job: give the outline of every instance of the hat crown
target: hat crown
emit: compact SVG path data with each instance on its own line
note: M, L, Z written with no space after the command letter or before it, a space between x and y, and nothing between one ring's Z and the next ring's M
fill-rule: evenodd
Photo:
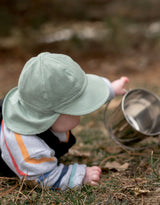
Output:
M25 65L20 76L18 84L19 96L19 100L23 105L27 105L40 112L49 112L54 111L68 105L69 103L73 101L81 95L84 91L87 84L87 80L86 76L84 72L79 65L68 56L61 54L53 54L45 52L47 53L42 53L37 56L30 59Z

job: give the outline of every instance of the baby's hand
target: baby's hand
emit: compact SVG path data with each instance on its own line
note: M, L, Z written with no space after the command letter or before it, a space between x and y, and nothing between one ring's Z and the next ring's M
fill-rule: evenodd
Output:
M126 91L125 86L127 82L128 84L129 80L127 77L121 77L121 78L112 82L112 85L115 95L123 95Z
M101 170L100 168L96 166L91 166L93 167L88 167L86 168L86 172L83 180L83 184L98 185L98 181L100 180L100 176Z

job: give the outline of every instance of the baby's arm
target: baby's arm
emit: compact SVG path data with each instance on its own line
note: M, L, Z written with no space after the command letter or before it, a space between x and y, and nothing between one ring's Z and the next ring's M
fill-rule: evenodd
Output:
M112 100L115 96L119 95L123 95L126 91L125 86L127 85L125 84L129 82L129 81L127 77L121 77L121 78L116 80L112 82L111 82L106 78L102 77L103 79L106 83L109 89L110 93L109 97L107 101L108 101Z
M123 95L126 91L125 86L127 85L125 84L129 82L129 79L126 77L121 77L121 78L116 80L111 83L113 89L116 96L119 95Z

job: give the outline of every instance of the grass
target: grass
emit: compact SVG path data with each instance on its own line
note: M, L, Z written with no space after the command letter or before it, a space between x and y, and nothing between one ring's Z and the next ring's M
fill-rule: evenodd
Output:
M0 204L22 204L26 205L31 204L74 205L103 205L138 204L160 204L160 198L159 194L160 190L160 174L159 169L160 161L159 159L160 155L158 145L152 149L149 148L139 152L132 152L124 150L109 138L108 134L103 125L103 116L104 108L103 108L95 112L82 118L81 123L74 132L77 136L77 144L72 148L70 152L63 157L60 161L67 165L74 162L87 164L88 166L99 165L102 169L102 173L100 183L98 186L94 187L87 185L80 187L82 188L69 189L66 191L62 192L58 190L54 191L44 188L41 189L37 186L29 186L24 180L20 181L16 178L10 178L0 177ZM105 166L106 162L117 162L121 164L128 163L129 165L127 169L119 171L115 168L110 169Z

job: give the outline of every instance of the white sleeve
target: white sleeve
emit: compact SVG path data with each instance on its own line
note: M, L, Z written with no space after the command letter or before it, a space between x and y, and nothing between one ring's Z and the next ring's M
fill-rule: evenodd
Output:
M106 83L109 88L110 92L110 95L108 101L112 100L115 96L115 95L111 82L106 78L102 77L102 78Z

